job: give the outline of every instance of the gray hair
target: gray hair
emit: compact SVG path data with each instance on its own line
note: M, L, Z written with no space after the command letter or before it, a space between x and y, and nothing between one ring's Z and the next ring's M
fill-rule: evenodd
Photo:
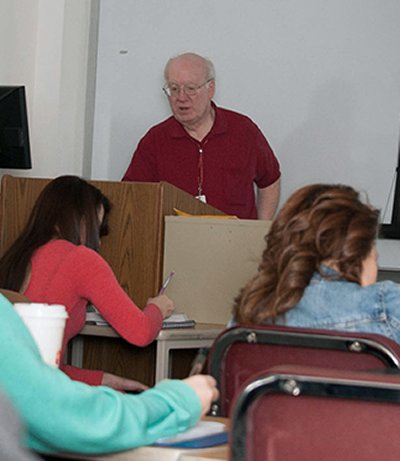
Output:
M180 54L170 58L167 62L164 69L164 78L167 83L167 75L169 67L174 61L179 59L186 58L197 59L203 61L206 67L207 71L207 78L206 76L207 81L215 80L216 76L215 69L214 65L210 59L199 55L194 53L189 52L187 53Z

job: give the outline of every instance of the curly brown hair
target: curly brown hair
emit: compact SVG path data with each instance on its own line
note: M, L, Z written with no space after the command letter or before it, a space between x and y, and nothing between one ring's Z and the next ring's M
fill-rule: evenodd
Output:
M257 274L241 291L234 304L233 317L238 322L262 323L268 321L274 322L277 317L292 308L298 303L314 272L318 270L325 278L327 274L320 272L321 264L327 261L333 262L341 277L353 282L360 283L362 264L372 249L377 235L379 222L379 211L373 208L367 203L362 203L358 192L349 186L341 185L315 184L298 189L286 202L273 222L266 238L267 246L262 255L262 260Z

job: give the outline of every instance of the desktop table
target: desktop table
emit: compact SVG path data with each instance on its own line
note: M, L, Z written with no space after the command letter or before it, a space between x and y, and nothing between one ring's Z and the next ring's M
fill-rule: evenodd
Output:
M200 449L185 449L157 447L148 446L137 448L122 452L105 455L92 456L80 455L57 455L57 459L63 458L68 459L74 459L92 461L228 461L228 444L213 447Z
M156 353L155 376L155 383L170 376L171 365L170 358L170 351L174 349L189 349L206 347L210 347L219 333L225 329L226 325L221 324L203 323L197 323L194 328L178 328L162 329L156 339ZM73 339L71 353L71 364L78 367L82 367L83 358L84 336L112 337L119 338L120 336L114 329L107 325L96 325L86 324L80 334Z
M170 448L150 446L141 447L121 452L104 455L100 455L86 456L88 455L57 454L57 459L63 458L68 459L75 459L91 461L227 461L229 454L229 448L227 444L217 446L208 448L195 449ZM222 422L229 427L229 418L204 417L205 420L209 420Z

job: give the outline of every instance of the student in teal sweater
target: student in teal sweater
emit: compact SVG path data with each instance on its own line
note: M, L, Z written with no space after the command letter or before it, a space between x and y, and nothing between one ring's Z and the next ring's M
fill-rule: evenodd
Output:
M29 448L43 453L62 452L77 452L85 454L94 454L125 450L142 445L150 444L160 437L170 436L185 430L195 424L201 416L207 413L211 403L218 395L214 379L209 376L199 375L183 380L168 380L162 381L152 388L138 395L124 394L104 386L94 387L70 380L63 372L44 363L34 340L11 304L4 296L0 294L0 388L5 391L19 415L26 430L26 444ZM1 420L0 414L0 424L8 424Z

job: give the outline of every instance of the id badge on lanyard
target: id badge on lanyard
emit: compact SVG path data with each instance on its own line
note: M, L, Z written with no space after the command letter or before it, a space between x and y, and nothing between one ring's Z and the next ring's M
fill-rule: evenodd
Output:
M207 203L206 196L203 194L199 195L198 194L195 198L199 200L204 203Z
M198 173L198 194L195 199L197 199L204 203L207 203L206 196L203 192L202 188L203 188L204 173L203 158L203 150L200 146L199 150L199 154Z

